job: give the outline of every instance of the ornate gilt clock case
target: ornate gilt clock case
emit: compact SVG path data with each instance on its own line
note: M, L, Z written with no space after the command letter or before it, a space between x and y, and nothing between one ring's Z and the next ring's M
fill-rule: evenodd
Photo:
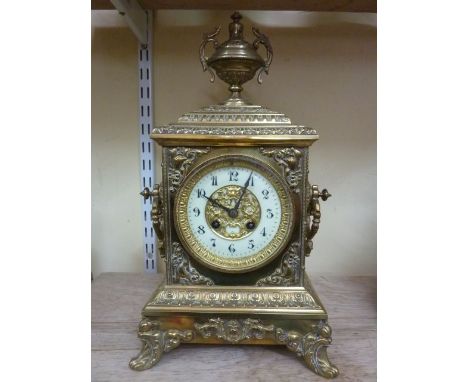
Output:
M267 73L272 59L272 49L267 37L254 28L255 40L251 45L244 40L240 16L236 11L229 26L230 38L221 45L215 39L221 28L205 36L199 51L203 68L230 85L231 97L222 104L209 106L181 116L176 123L154 129L151 136L162 148L162 183L142 192L143 197L152 199L152 218L160 255L165 259L166 279L156 290L143 309L138 335L143 344L140 354L130 361L130 368L137 370L148 369L156 364L164 353L184 343L281 344L303 357L308 367L321 376L332 378L338 375L338 370L328 359L327 348L331 341L331 332L326 311L314 290L305 272L305 260L312 249L312 239L318 230L320 221L320 199L325 200L331 195L308 183L308 147L319 138L315 129L294 124L285 115L245 101L241 98L242 84L257 75L260 83L262 73ZM216 50L210 58L205 57L204 47L211 42ZM260 45L265 46L267 54L265 60L256 52Z

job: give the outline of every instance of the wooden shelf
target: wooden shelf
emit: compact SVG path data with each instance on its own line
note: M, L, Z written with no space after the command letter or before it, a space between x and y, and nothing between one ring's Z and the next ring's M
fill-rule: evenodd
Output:
M358 12L377 13L377 0L276 0L259 0L255 1L247 0L200 0L196 1L182 0L139 0L140 5L146 9L202 9L225 10L286 10L309 11L336 12ZM115 9L110 0L91 0L91 9L96 10Z

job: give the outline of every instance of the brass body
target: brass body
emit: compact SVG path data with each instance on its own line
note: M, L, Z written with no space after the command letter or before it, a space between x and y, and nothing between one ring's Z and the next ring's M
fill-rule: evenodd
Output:
M261 41L250 45L244 41L238 15L234 15L230 28L232 38L222 46L215 41L216 34L206 35L200 50L202 64L205 70L210 66L218 73L232 73L219 77L230 84L231 96L224 104L209 106L195 112L184 114L176 123L154 129L151 137L162 146L162 183L141 193L146 198L153 198L152 220L158 240L159 252L166 264L166 279L156 290L143 309L138 335L143 344L140 354L130 361L130 368L137 370L148 369L156 364L164 352L170 351L182 343L283 344L303 358L310 369L323 377L332 378L338 376L338 370L328 359L327 348L331 341L331 329L327 322L328 315L305 273L305 260L312 248L312 240L318 229L320 221L320 199L325 200L331 195L324 189L321 193L317 186L308 184L308 147L319 138L315 129L293 124L284 114L275 112L260 106L250 105L240 98L240 78L251 77L261 68L267 73L273 55L267 37L256 31ZM267 256L265 261L259 258L256 266L242 268L242 265L210 266L183 233L185 224L179 216L184 207L184 188L190 189L190 183L196 174L219 158L237 160L247 158L266 172L272 172L266 177L280 180L275 189L285 193L283 212L292 216L284 232L278 239L281 244L272 256ZM264 44L269 53L265 63L253 54L259 43ZM209 42L213 42L217 50L211 60L204 57L204 47ZM241 41L244 47L240 52L232 52L234 40ZM239 70L238 62L243 53L250 57ZM233 75L248 66L254 74Z

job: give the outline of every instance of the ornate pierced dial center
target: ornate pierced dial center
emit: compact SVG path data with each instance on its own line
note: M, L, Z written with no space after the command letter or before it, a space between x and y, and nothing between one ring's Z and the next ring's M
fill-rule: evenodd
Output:
M229 212L216 206L211 203L206 203L205 214L206 220L213 232L224 238L232 240L241 239L250 235L260 223L261 211L260 203L256 197L248 188L242 196L243 187L235 185L228 185L218 189L212 194L210 198L230 210ZM237 209L235 209L236 204L241 197L241 201Z

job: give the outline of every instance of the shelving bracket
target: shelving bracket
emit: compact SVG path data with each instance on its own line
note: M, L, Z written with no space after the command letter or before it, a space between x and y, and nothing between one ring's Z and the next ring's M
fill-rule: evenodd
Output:
M149 20L148 20L150 11L147 11L141 7L137 0L110 0L119 13L125 18L128 25L137 38L139 42L143 47L147 46L149 38Z

